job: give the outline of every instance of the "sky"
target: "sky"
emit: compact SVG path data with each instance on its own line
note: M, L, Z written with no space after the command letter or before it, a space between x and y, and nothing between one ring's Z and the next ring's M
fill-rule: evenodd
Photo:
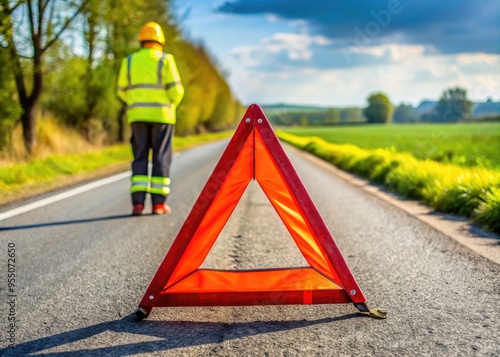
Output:
M295 0L174 0L175 13L185 36L203 43L228 75L228 80L234 93L243 104L257 103L262 104L282 103L327 106L363 106L371 92L384 92L395 105L403 102L417 105L423 100L437 100L445 89L457 86L467 88L469 97L475 101L500 100L500 0L317 0L313 1Z

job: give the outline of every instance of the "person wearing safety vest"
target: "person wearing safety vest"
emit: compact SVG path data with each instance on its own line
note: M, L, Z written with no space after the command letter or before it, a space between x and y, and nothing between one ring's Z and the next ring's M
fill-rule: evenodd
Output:
M153 206L152 214L161 214L170 213L171 209L166 203L167 196L170 192L170 166L172 158L172 143L174 127L176 120L176 108L183 98L184 90L173 56L163 52L165 37L160 25L154 22L149 22L141 29L138 39L142 49L122 60L121 66L118 77L118 86L117 95L126 105L126 110L128 121L131 125L132 133L131 142L134 158L132 165L131 192L133 208L132 215L141 215L144 209L146 195L150 193ZM152 149L152 166L151 175L148 175L148 160L150 149Z

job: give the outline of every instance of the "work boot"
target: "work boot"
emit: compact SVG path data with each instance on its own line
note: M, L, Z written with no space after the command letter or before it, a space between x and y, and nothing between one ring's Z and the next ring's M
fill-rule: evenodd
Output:
M163 204L157 204L153 205L153 214L159 214L157 215L167 214L171 213L172 209L170 209L172 208L165 203Z
M133 205L132 215L135 216L143 215L142 214L142 212L144 208L144 204L135 204L137 205Z

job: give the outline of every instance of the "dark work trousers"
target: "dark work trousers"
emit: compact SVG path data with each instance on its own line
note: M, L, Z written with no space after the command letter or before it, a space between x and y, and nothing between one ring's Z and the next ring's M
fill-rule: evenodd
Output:
M152 149L152 169L151 176L169 177L172 157L172 144L174 129L175 125L143 122L135 122L131 124L132 130L131 142L134 158L132 165L132 175L148 175L148 162L149 150ZM132 205L144 204L147 192L132 192ZM166 195L152 194L151 196L153 204L161 204L166 202Z

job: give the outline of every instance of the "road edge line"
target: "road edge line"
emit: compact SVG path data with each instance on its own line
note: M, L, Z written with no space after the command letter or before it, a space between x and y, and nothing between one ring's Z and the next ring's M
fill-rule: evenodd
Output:
M45 198L11 209L0 213L0 221L8 219L48 205L62 200L88 191L121 180L130 176L132 172L128 170L124 172L82 185Z

